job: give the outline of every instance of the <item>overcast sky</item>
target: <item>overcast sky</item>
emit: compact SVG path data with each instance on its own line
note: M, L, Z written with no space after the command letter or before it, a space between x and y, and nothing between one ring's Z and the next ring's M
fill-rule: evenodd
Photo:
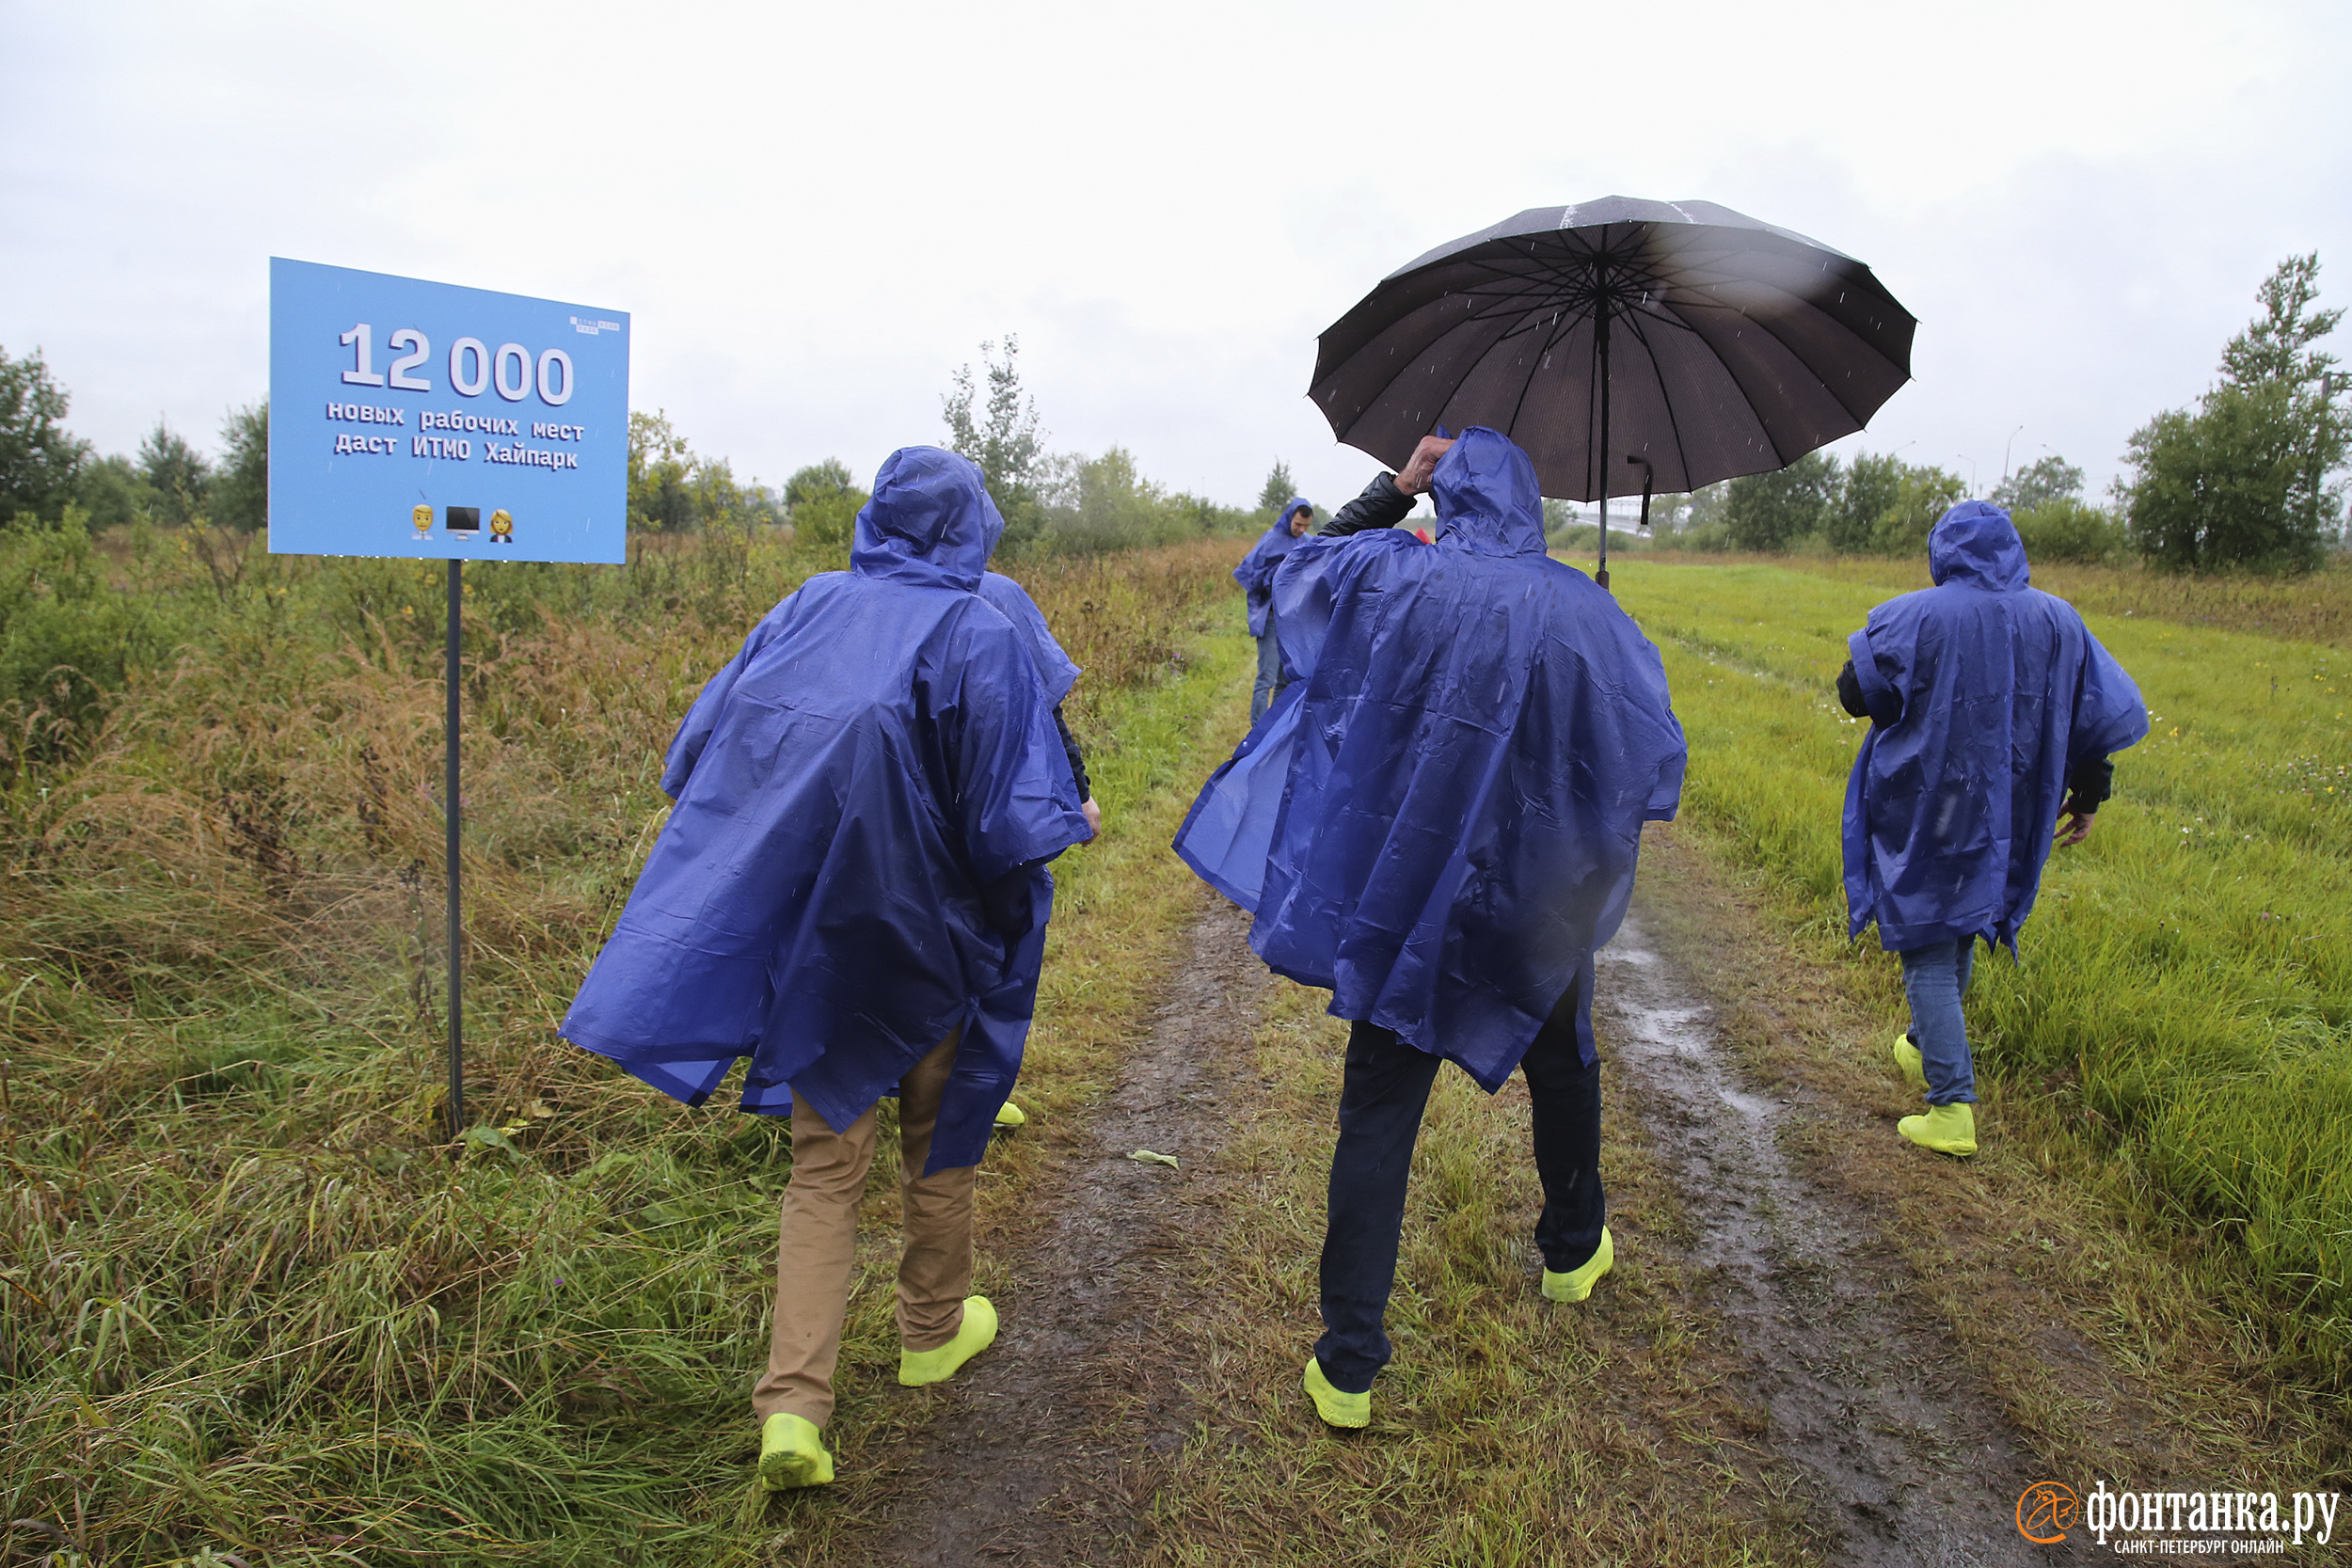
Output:
M829 454L867 476L893 446L941 438L940 395L982 340L1017 332L1024 372L1057 451L1128 446L1148 476L1230 501L1251 501L1277 457L1327 507L1377 467L1336 442L1304 396L1318 334L1395 265L1522 209L1616 194L1717 201L1859 256L1919 319L1915 374L1854 444L1949 467L1989 491L2002 469L2056 450L2106 483L2136 425L2197 395L2280 258L2318 249L2327 301L2352 302L2352 6L2251 0L2230 4L1635 5L885 5L119 4L0 1L0 347L41 350L73 399L70 426L106 451L130 451L161 415L211 450L226 409L266 395L267 258L275 254L632 311L632 405L664 409L697 446L770 483Z

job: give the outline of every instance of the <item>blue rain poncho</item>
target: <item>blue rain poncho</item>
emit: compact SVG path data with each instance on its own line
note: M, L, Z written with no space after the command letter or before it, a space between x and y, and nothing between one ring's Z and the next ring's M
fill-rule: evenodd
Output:
M1022 636L1043 685L1049 708L1064 702L1081 672L1053 636L1041 610L1018 582L993 570L984 573L977 590L980 596L1008 619Z
M998 1102L1009 1093L1022 1061L1041 976L1052 882L1041 867L1046 898L1034 904L1031 924L1012 942L1009 959L1001 979L977 998L974 1015L966 1026L967 1046L960 1048L957 1073L970 1072L976 1096L985 1092L978 1085L1003 1079ZM1055 709L1068 695L1081 672L1053 636L1042 613L1019 582L990 570L977 587L978 595L1004 615L1021 636L1040 677L1048 709ZM1061 773L1074 800L1084 796L1064 746ZM963 1131L984 1144L989 1128L976 1125ZM992 1126L994 1106L986 1107ZM971 1107L963 1107L963 1115L977 1115Z
M1687 753L1657 652L1606 592L1545 554L1536 482L1527 455L1497 432L1473 427L1442 458L1432 483L1440 531L1433 546L1397 529L1300 541L1276 579L1277 627L1286 658L1303 673L1204 789L1175 842L1179 854L1211 884L1254 912L1251 945L1276 973L1333 991L1332 1015L1384 1025L1416 1047L1454 1060L1490 1092L1505 1081L1563 995L1581 979L1577 1032L1587 1062L1596 1059L1588 1018L1593 952L1615 932L1631 892L1642 824L1675 815Z
M1931 587L1881 604L1849 641L1854 672L1873 721L1851 775L1843 819L1844 864L1852 936L1875 921L1885 949L1903 952L1945 941L1979 938L2010 945L2031 909L2071 775L2076 767L2125 749L2147 735L2147 712L2135 684L2064 601L2030 588L2024 546L2006 511L1970 500L1947 511L1930 535Z
M1234 579L1245 589L1250 636L1264 637L1275 574L1293 548L1301 542L1291 533L1290 519L1300 510L1311 508L1304 498L1294 497L1285 506L1273 526L1253 546L1234 571Z
M815 577L766 616L691 706L670 751L661 787L676 802L620 918L560 1028L563 1036L689 1103L702 1103L739 1057L750 1057L741 1103L749 1110L783 1115L797 1093L836 1131L848 1128L953 1028L964 1026L933 1141L930 1170L975 1164L1019 1068L1053 887L1042 862L1089 836L1028 639L977 592L1002 525L970 461L934 448L894 452L856 521L850 570Z

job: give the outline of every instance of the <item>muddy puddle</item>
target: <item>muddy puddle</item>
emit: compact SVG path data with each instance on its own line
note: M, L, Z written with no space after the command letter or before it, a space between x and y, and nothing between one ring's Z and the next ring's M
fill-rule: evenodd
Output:
M1649 941L1637 911L1597 960L1596 1020L1658 1158L1673 1175L1695 1234L1690 1257L1709 1305L1726 1319L1751 1365L1750 1389L1770 1413L1769 1448L1809 1478L1820 1520L1836 1525L1845 1563L1952 1568L2074 1561L2065 1546L2035 1547L2018 1534L2011 1515L2018 1492L2034 1478L1995 1407L1974 1392L1960 1349L1923 1301L1915 1276L1867 1223L1809 1181L1778 1140L1782 1128L1829 1114L1827 1108L1756 1091L1722 1048L1708 1004ZM1894 1138L1890 1124L1855 1123L1851 1135ZM1935 1180L1933 1159L1923 1154L1918 1180Z

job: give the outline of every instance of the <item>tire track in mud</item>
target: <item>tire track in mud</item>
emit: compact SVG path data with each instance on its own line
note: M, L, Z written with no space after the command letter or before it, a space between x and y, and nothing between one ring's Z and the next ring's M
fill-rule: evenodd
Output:
M1204 911L1189 928L1185 956L1110 1094L1044 1202L1051 1213L1018 1260L1015 1286L995 1297L1004 1323L996 1344L953 1382L952 1402L929 1430L923 1453L897 1478L899 1501L866 1548L872 1561L929 1565L1099 1563L1133 1557L1153 1490L1191 1433L1195 1412L1164 1342L1183 1316L1215 1308L1214 1286L1187 1266L1205 1254L1220 1224L1221 1182L1209 1157L1223 1139L1224 1103L1236 1067L1246 1064L1269 975L1247 946L1248 915L1204 894ZM1176 1157L1176 1170L1127 1158L1139 1148Z
M1983 1568L2076 1562L2069 1547L2030 1545L2012 1526L2017 1494L2038 1477L2001 1411L1979 1392L1959 1344L1933 1314L1910 1299L1917 1278L1852 1206L1806 1178L1778 1143L1782 1126L1833 1113L1805 1095L1783 1100L1750 1087L1718 1035L1709 1003L1648 938L1638 895L1633 914L1597 960L1596 1011L1623 1086L1630 1091L1654 1154L1672 1174L1695 1236L1688 1260L1710 1286L1707 1305L1724 1319L1750 1365L1750 1387L1770 1415L1765 1445L1809 1479L1820 1521L1843 1536L1839 1560L1864 1568ZM1921 1179L1936 1177L1923 1151Z

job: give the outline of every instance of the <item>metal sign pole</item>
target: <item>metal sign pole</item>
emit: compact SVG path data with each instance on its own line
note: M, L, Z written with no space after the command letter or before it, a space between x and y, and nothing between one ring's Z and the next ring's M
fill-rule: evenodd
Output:
M445 820L448 955L448 1132L453 1146L464 1128L463 1094L461 906L460 895L460 759L462 559L451 558L447 563Z

